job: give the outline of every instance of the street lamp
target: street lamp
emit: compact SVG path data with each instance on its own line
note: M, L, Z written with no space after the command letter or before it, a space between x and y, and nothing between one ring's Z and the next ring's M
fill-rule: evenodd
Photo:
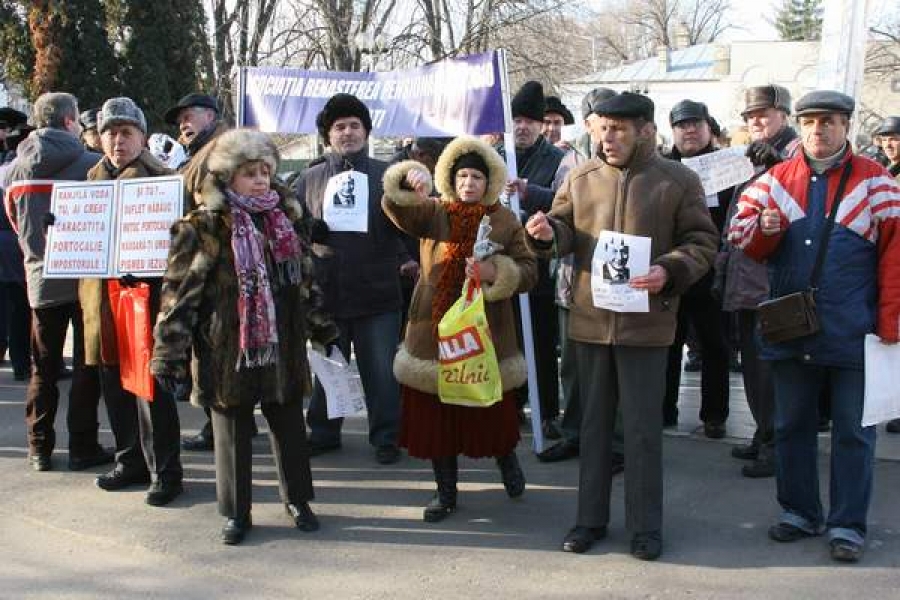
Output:
M382 32L376 35L370 30L365 30L357 33L354 38L354 44L356 48L366 60L364 62L364 71L374 71L378 59L378 55L388 53L390 41Z

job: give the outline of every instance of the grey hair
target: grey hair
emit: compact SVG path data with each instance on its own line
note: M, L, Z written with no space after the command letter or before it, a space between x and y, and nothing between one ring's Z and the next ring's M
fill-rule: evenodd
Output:
M38 97L33 106L33 120L36 128L45 128L66 129L66 118L77 122L79 118L78 101L76 97L71 94L63 92L47 92Z

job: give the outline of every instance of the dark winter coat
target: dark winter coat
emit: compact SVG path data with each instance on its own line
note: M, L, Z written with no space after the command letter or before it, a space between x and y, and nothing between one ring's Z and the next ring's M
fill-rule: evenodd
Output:
M186 379L189 351L193 352L191 402L196 405L223 408L260 402L284 403L300 402L311 388L307 356L307 339L326 344L337 338L337 328L322 308L322 295L314 280L311 252L309 212L284 188L276 188L281 198L279 206L292 222L301 242L302 274L300 283L273 289L279 343L277 365L236 370L239 352L238 282L231 243L232 216L224 193L214 184L204 184L201 206L173 226L167 270L163 281L162 306L154 332L155 342L151 371L155 376Z

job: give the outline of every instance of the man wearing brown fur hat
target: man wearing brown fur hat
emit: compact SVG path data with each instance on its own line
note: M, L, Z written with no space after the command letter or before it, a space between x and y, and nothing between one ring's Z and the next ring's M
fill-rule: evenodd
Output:
M322 162L308 169L298 180L296 186L297 198L305 202L314 218L326 220L331 230L312 246L325 297L325 309L333 314L340 330L339 348L347 358L354 349L365 393L369 422L369 441L376 449L376 460L382 464L393 464L401 457L397 445L400 411L399 386L392 372L392 358L399 341L401 300L399 266L409 261L398 231L381 209L382 181L387 164L367 156L367 143L373 125L368 108L357 97L347 94L338 94L330 98L317 118L319 133L331 149ZM313 456L340 448L342 419L328 419L324 389L316 381L307 416L310 433L310 449ZM337 226L338 213L348 211L350 207L336 207L331 200L334 192L348 178L353 178L355 197L352 208L360 219L352 227Z

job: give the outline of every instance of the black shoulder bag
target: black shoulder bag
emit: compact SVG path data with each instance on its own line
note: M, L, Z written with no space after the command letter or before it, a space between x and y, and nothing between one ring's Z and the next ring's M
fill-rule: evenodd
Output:
M830 235L834 225L839 204L844 193L851 170L852 157L850 157L843 170L819 246L809 285L806 290L789 294L762 302L757 307L760 334L764 341L770 344L775 344L815 334L820 330L814 295L817 289Z

